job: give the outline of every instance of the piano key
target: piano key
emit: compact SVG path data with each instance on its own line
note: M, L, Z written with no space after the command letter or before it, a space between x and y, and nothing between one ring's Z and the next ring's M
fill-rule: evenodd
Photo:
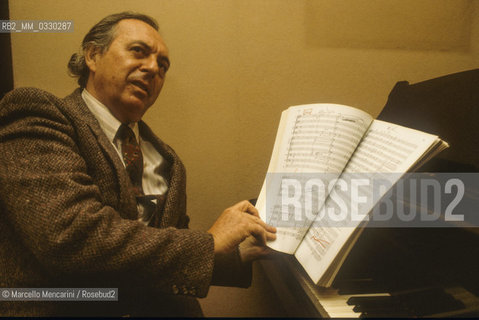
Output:
M455 299L441 288L421 288L400 292L392 293L389 297L385 296L373 297L369 296L357 297L351 297L346 303L353 306L353 311L358 312L362 312L362 317L377 317L384 314L388 314L393 317L408 316L427 316L435 313L448 312L460 309L465 307L463 303Z
M353 297L380 297L389 296L389 293L376 293L368 294L346 295L339 295L337 290L331 289L323 288L316 290L316 296L325 310L327 310L329 317L342 317L355 318L359 317L360 313L355 312L352 305L348 305L347 301Z
M337 290L319 290L318 299L330 317L403 317L424 316L428 316L439 313L450 312L464 308L464 304L456 299L451 295L440 288L418 288L390 293L359 294L353 295L339 295Z
M361 312L365 311L378 309L393 308L397 302L390 296L380 296L378 297L353 297L347 300L347 304L353 306L353 311L357 312Z
M382 285L370 278L366 278L362 279L351 279L338 281L335 283L335 287L338 288L338 293L342 295L353 294L360 294L375 293L384 291Z
M400 318L413 317L414 315L405 311L395 311L397 312L389 311L385 311L383 312L364 312L360 314L359 318Z

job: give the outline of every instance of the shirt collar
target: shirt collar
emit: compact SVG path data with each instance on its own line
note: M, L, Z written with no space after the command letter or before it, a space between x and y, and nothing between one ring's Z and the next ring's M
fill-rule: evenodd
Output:
M118 130L122 123L117 119L114 116L107 107L93 96L84 88L82 92L82 97L88 107L98 121L102 129L110 141L115 145L115 137ZM134 122L127 125L133 130L133 131L138 142L139 142L139 131L137 122Z

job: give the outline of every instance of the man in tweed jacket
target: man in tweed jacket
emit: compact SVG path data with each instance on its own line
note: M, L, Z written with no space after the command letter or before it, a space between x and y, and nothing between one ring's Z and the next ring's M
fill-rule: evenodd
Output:
M30 88L18 89L6 95L0 104L0 288L119 288L118 302L88 302L0 301L0 316L17 316L67 315L74 316L131 316L202 315L195 297L205 297L211 284L248 286L251 280L250 261L266 255L265 240L274 239L274 229L260 220L254 207L245 200L225 210L208 232L187 230L189 219L186 213L185 169L174 151L159 139L140 118L155 101L161 89L169 65L168 52L154 20L144 14L122 13L106 17L90 30L83 42L83 56L74 55L70 62L70 72L79 76L80 88L62 100L42 90ZM162 175L168 186L163 207L146 224L140 220L135 195L132 191L130 178L116 148L85 101L82 90L86 90L120 122L137 127L141 142L149 143L164 160ZM75 68L75 62L82 64L86 72Z

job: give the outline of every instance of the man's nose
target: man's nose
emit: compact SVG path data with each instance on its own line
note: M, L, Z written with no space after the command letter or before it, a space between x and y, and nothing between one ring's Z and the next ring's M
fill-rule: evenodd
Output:
M149 56L148 58L144 59L141 70L142 71L147 73L153 77L159 74L159 67L158 62L154 56Z

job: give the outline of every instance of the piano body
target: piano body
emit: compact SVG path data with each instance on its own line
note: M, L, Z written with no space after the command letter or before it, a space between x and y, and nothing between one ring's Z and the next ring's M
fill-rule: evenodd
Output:
M366 228L343 264L331 288L320 288L313 284L301 266L293 256L281 255L270 261L262 261L261 265L289 316L298 317L479 317L479 228L456 226L447 228ZM398 82L390 93L388 102L377 118L438 135L452 146L427 163L420 171L427 172L479 172L479 68L441 77L410 85L407 81ZM473 190L472 196L477 198L478 190Z

